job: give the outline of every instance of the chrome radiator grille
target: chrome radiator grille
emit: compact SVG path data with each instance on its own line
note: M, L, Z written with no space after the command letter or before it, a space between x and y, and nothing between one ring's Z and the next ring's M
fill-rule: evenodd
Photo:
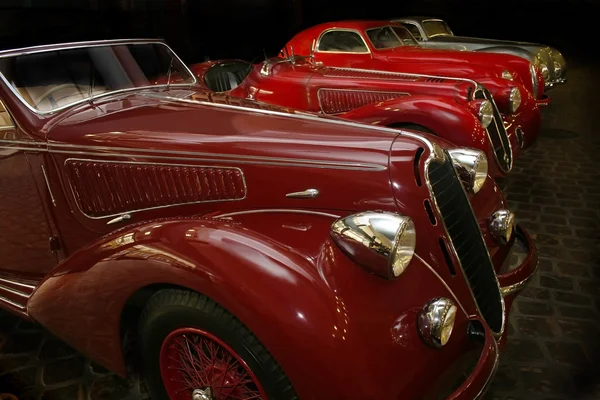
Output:
M464 190L451 162L450 156L446 153L444 163L430 162L427 174L433 195L450 241L480 312L490 328L497 333L502 332L504 316L502 299L494 269L482 235Z
M491 142L496 160L501 169L505 172L509 172L512 168L513 162L513 158L512 151L506 130L504 126L503 120L501 115L491 93L484 87L477 91L480 92L482 97L491 102L493 106L493 111L494 117L487 129L488 136Z

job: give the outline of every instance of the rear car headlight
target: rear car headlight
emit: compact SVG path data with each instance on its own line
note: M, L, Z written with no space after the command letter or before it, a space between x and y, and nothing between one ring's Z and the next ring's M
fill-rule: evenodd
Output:
M514 78L511 72L507 70L504 70L502 73L502 78L513 81L511 80L515 79Z
M452 333L455 321L457 308L455 304L449 298L435 298L428 302L419 313L417 319L418 330L422 339L429 347L440 348L447 344Z
M492 236L498 241L502 244L508 243L512 237L515 229L515 214L503 208L502 210L495 211L490 218L489 225L489 230Z
M488 100L483 100L480 105L478 112L479 119L481 123L486 130L489 125L490 125L493 119L493 108L492 103Z
M337 245L353 260L367 270L386 279L393 279L399 277L408 266L414 254L416 243L415 225L411 218L390 212L368 211L361 213L355 214L336 220L331 226L331 235Z
M488 163L486 155L481 151L473 149L461 148L448 150L460 178L467 192L475 194L483 187L488 175Z
M515 87L511 90L510 94L509 101L511 112L514 113L517 111L520 105L522 100L520 90L516 87Z

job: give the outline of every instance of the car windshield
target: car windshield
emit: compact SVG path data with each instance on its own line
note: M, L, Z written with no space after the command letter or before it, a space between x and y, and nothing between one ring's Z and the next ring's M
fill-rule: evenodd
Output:
M402 46L418 46L418 44L406 28L400 27L385 26L366 30L368 38L376 49L384 49Z
M428 37L443 36L452 36L453 34L446 22L441 20L429 20L427 21L423 21L422 25L425 32Z
M189 85L196 82L195 78L169 47L161 43L143 43L104 45L35 51L27 54L0 56L0 72L4 78L30 107L40 112L51 112L89 99L96 96L124 90L171 85Z

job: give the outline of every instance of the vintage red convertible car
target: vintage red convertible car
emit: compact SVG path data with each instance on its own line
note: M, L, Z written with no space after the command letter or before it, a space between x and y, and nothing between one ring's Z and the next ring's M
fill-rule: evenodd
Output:
M531 276L538 261L535 246L525 231L517 225L493 179L485 179L479 195L468 195L469 174L483 171L471 162L486 158L480 151L457 148L437 137L302 113L208 92L197 86L193 75L163 42L143 40L120 40L52 45L0 52L0 306L24 318L38 323L97 362L122 375L141 367L152 398L178 400L428 398L477 399L490 384L507 331L506 320L514 297ZM508 261L518 248L524 257L518 264Z
M293 37L280 52L285 55L295 54L312 57L316 63L328 66L347 67L374 70L424 74L471 79L477 81L487 87L495 97L498 89L493 78L502 78L522 84L532 93L540 105L548 105L549 99L544 93L544 81L541 71L527 60L510 54L469 52L450 50L436 50L422 48L406 28L399 23L384 21L339 21L320 24L302 31Z
M256 65L240 60L211 61L190 66L200 84L215 92L227 93L235 96L312 112L333 115L346 119L390 127L415 129L436 134L461 147L472 147L486 152L490 165L490 176L503 176L509 172L521 150L529 147L538 138L541 122L541 114L535 100L528 91L505 80L499 81L507 95L496 102L485 87L471 80L414 74L386 73L331 67L317 66L305 58L296 56L285 58L275 58Z

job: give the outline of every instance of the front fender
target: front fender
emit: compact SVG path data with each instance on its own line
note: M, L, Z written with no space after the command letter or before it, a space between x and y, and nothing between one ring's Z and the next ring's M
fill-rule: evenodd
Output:
M300 398L310 400L322 399L415 398L432 387L438 377L474 346L466 335L470 316L462 305L472 310L471 298L457 298L432 267L416 255L400 278L390 281L377 277L357 265L338 248L329 237L330 226L335 216L317 213L273 210L267 214L263 210L232 216L233 220L201 218L154 221L122 229L74 254L57 268L41 285L28 304L32 316L61 338L109 368L125 374L119 329L121 313L127 300L137 289L160 283L166 283L198 291L212 298L237 316L262 342L282 367ZM438 297L454 298L459 308L454 333L444 349L434 349L425 345L418 334L416 315L432 299ZM418 378L428 374L434 377L426 382Z
M44 281L34 293L28 303L29 312L33 318L63 340L108 368L125 376L126 370L122 352L120 325L122 311L129 298L137 291L147 286L159 284L174 285L199 292L211 298L229 310L251 329L278 359L289 361L289 343L302 347L302 343L331 348L331 327L340 323L333 294L318 274L310 258L296 251L293 247L252 230L248 225L224 220L194 218L178 220L155 221L120 230L78 251L58 266ZM332 218L303 216L303 221L327 234ZM322 235L303 245L318 248L323 239ZM264 216L253 220L258 224L268 224Z
M488 153L490 149L489 140L486 132L477 118L469 109L456 103L453 99L428 96L410 96L367 105L338 116L346 119L385 126L396 126L412 124L422 126L437 135L461 147L469 147L476 148Z
M533 63L535 59L535 54L525 49L519 47L511 46L489 46L481 48L474 51L492 53L509 54L523 58Z

